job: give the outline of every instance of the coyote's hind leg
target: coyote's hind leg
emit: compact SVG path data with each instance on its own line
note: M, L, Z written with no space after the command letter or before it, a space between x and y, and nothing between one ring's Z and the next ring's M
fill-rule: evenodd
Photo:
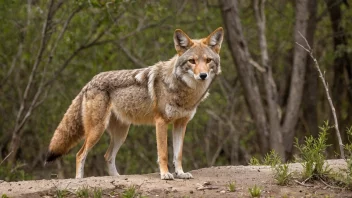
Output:
M116 168L115 161L116 155L119 149L124 142L127 136L130 125L122 122L116 118L116 117L113 113L110 117L110 119L109 124L107 129L109 133L111 138L109 147L105 155L104 156L107 163L108 171L109 175L112 176L117 176L119 175Z
M88 153L94 145L98 142L106 127L106 123L110 116L110 104L108 95L104 92L97 91L93 89L91 92L87 92L82 104L83 106L82 117L85 133L85 141L83 145L79 151L76 156L76 178L83 178L84 174L84 164Z

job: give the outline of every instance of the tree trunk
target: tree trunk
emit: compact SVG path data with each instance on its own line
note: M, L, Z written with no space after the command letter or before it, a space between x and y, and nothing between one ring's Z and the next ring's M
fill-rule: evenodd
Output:
M227 42L236 66L239 78L243 87L244 92L246 100L248 106L253 119L254 119L256 125L258 137L260 144L262 154L267 153L269 149L268 141L269 131L268 127L265 113L258 86L253 67L250 63L251 58L248 49L247 43L244 37L238 11L238 0L220 0L222 16L227 34Z
M305 81L305 88L304 93L305 99L303 104L304 118L306 122L308 132L314 137L318 137L318 115L317 110L318 92L318 73L315 68L314 63L312 59L308 58L306 63L306 67L307 71ZM314 35L316 27L316 22L317 0L310 0L308 6L309 12L309 16L307 32L307 40L310 45L314 47Z
M352 101L352 64L348 54L344 49L348 44L344 28L341 26L342 14L341 9L342 1L329 0L325 0L328 8L334 37L333 36L334 46L334 51L338 52L335 56L333 64L334 72L334 79L332 89L332 97L336 107L337 112L337 116L341 121L341 128L349 127L345 125L348 124L351 118L341 116L344 114L350 115L352 112L343 112L344 101L343 97L347 90L348 98L344 100L348 101ZM346 73L348 83L346 82L344 77ZM342 133L342 137L344 137L344 133ZM350 107L349 111L352 109Z
M282 127L283 133L286 152L291 153L293 143L293 139L295 135L295 128L297 123L302 99L304 82L305 78L306 69L307 53L304 49L294 43L294 51L293 66L289 93L287 106L285 111L285 115ZM311 0L296 0L296 12L294 34L294 42L305 43L300 34L301 33L305 37L307 37L307 33L309 14L308 4Z
M276 84L273 77L271 64L270 66L269 61L269 57L268 53L266 37L265 33L266 27L265 12L264 10L265 0L254 0L254 10L256 18L258 29L258 33L260 45L261 55L261 61L262 65L265 69L265 72L263 72L263 78L264 86L266 94L266 99L268 106L269 125L270 131L270 147L276 151L284 160L285 158L285 150L283 146L279 114L278 113L279 109L278 100L278 94Z

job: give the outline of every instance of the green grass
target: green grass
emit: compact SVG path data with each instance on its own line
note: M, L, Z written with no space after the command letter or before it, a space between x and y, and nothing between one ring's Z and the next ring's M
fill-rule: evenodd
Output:
M259 160L255 157L253 156L250 160L249 165L256 166L261 165Z
M131 186L125 190L122 195L123 198L134 198L138 196L137 191L135 186Z
M10 197L5 194L2 194L1 198L8 198Z
M289 169L288 164L279 164L274 167L274 178L277 182L278 185L287 185L292 177L292 175L289 171Z
M101 198L102 196L102 189L100 188L94 188L93 191L93 198Z
M282 163L281 157L274 151L276 150L271 150L270 153L266 154L264 158L263 164L265 165L269 165L273 167Z
M228 190L231 192L235 192L236 190L236 183L234 182L230 182L228 185Z
M88 186L84 186L79 188L76 190L76 196L82 198L88 198L89 196L89 190Z
M66 189L60 190L61 189L57 189L55 193L56 197L58 198L62 198L66 197L69 193Z
M261 188L256 185L254 185L254 187L248 189L251 196L252 197L260 197L261 196L261 192L262 192Z

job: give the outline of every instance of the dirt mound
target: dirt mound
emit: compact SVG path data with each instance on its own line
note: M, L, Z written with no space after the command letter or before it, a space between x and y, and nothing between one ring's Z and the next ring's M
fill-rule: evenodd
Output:
M250 197L248 188L257 185L262 189L262 197L323 197L327 196L332 197L352 197L352 192L347 190L342 189L329 186L321 182L317 182L307 185L298 184L298 182L293 182L296 178L287 186L280 186L276 185L271 168L268 166L223 166L219 167L212 167L191 171L195 179L187 180L182 180L178 179L170 181L161 180L157 173L142 175L125 175L117 177L92 177L81 179L43 180L12 182L0 182L0 195L5 194L11 197L53 197L58 189L65 189L71 192L67 197L75 197L74 193L80 188L87 186L92 189L100 187L103 191L103 197L119 197L127 189L132 186L135 186L138 192L144 196L151 197ZM346 168L346 163L342 160L328 160L330 167L337 171ZM301 164L290 164L290 171L299 173L302 169ZM236 182L236 192L229 192L228 185L231 182Z

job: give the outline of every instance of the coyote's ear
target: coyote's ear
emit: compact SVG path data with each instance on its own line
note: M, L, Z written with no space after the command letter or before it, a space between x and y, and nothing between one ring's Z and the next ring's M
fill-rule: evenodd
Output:
M180 29L176 29L174 35L174 42L175 48L178 54L180 55L182 54L193 45L193 43L189 37L181 30Z
M220 51L221 45L223 40L224 32L223 34L223 29L224 28L220 27L213 32L205 39L204 43L209 46L217 53L221 52Z

